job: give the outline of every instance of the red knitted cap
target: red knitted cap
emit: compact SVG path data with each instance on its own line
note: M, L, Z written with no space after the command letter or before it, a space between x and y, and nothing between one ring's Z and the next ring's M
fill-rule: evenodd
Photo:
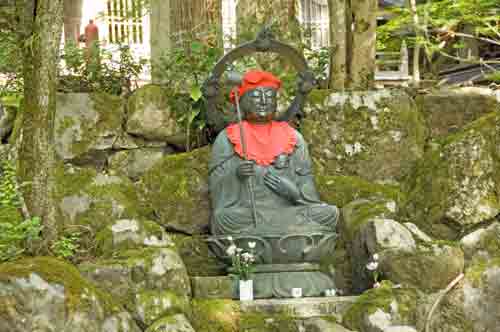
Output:
M271 73L263 71L255 70L251 70L246 73L243 77L242 82L238 88L238 96L241 97L245 93L250 90L254 89L258 87L270 87L277 90L281 87L281 80L276 77ZM234 90L231 90L230 97L231 103L235 104L235 99Z

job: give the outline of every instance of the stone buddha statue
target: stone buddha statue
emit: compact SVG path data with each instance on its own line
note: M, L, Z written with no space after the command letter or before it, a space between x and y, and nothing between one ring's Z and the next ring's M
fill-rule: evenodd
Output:
M321 202L315 188L307 146L301 134L287 123L273 120L277 109L277 94L282 82L271 73L260 71L249 71L244 75L241 83L230 97L233 104L239 96L239 103L244 120L230 125L220 132L213 145L209 171L209 185L212 208L211 231L214 236L213 243L222 247L224 237L232 236L243 248L248 241L257 242L258 263L255 275L254 288L256 297L289 297L292 288L302 288L303 296L320 296L324 290L333 288L331 277L321 272L318 264L324 255L331 255L334 246L335 228L339 213L337 207ZM223 256L223 250L219 250L218 256Z

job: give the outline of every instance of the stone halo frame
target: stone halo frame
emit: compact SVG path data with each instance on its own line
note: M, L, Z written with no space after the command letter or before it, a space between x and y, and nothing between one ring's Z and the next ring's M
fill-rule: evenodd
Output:
M217 111L217 103L220 87L220 80L228 65L232 64L236 60L255 53L277 53L290 61L298 73L296 94L294 99L286 112L277 119L279 121L290 121L302 115L302 110L306 99L311 90L317 86L317 82L304 57L294 48L275 39L269 27L265 27L257 35L255 40L245 43L235 48L222 57L217 63L211 73L208 79L204 82L202 92L207 104L207 121L217 132L223 129L232 120L224 119L222 113Z

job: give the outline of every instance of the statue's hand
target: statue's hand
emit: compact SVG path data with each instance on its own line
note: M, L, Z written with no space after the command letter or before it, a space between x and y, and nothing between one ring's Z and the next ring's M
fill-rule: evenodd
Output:
M237 174L240 179L244 180L251 176L255 175L255 168L254 163L255 162L246 160L241 162L237 169Z
M301 198L300 192L296 185L289 179L285 177L279 176L270 172L268 172L264 177L264 183L272 190L279 195L288 199L294 203L298 202Z

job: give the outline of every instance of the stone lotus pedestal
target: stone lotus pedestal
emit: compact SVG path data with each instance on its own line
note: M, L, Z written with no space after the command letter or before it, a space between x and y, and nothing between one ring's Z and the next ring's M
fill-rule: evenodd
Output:
M302 288L302 297L319 297L324 296L326 290L335 288L332 276L321 271L320 261L325 257L331 257L334 250L336 233L329 233L248 235L230 235L237 247L250 251L248 242L255 242L257 246L252 250L256 257L256 264L252 272L253 286L253 293L255 298L292 298L292 288ZM230 244L226 236L212 236L207 239L211 250L216 256L230 266L231 260L226 251ZM238 294L233 294L233 298L238 298ZM230 267L227 271L232 272Z

